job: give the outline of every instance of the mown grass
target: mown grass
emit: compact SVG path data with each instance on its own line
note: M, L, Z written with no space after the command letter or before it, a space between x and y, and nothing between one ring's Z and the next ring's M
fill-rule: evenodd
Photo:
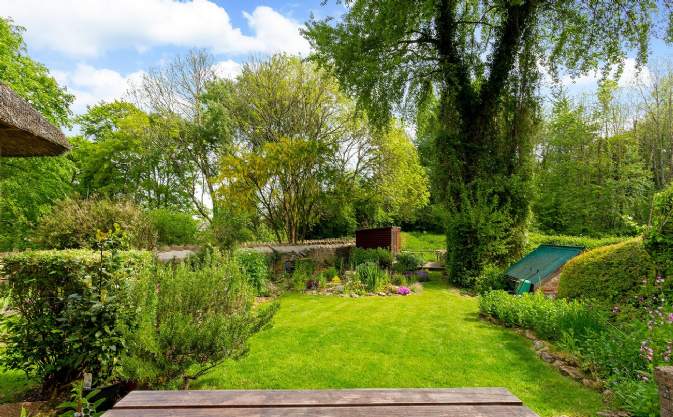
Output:
M405 297L363 297L358 299L290 294L282 297L280 310L272 328L252 337L249 356L239 361L228 361L195 382L192 387L203 389L290 389L408 387L506 387L542 416L571 415L593 415L601 406L601 395L563 376L556 370L537 358L530 341L511 331L480 320L478 316L478 300L438 282L427 284L422 294Z

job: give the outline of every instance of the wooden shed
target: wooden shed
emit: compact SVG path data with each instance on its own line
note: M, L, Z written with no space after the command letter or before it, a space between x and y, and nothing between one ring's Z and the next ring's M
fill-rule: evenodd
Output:
M382 248L387 248L395 255L399 253L401 249L401 228L393 226L389 227L356 230L356 247L365 249Z

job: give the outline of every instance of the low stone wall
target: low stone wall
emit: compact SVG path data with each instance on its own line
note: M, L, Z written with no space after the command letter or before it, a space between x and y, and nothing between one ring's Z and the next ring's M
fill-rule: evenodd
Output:
M286 271L287 267L296 261L302 259L311 259L319 267L324 267L333 266L340 260L346 263L349 261L351 251L355 244L349 243L318 244L298 245L285 245L281 244L254 246L245 247L244 249L258 252L268 254L272 261L272 270L275 275L281 274Z

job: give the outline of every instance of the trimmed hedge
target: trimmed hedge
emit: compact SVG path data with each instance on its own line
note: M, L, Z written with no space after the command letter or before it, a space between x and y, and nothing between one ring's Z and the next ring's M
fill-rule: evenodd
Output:
M83 371L92 373L95 384L103 382L111 375L124 345L122 336L123 328L131 322L132 308L128 302L128 282L141 268L152 262L152 253L142 251L104 252L103 260L97 251L81 250L11 252L0 259L1 269L9 287L9 307L14 314L2 318L9 330L1 361L6 368L20 369L40 378L45 388L54 389L80 377Z
M645 249L641 238L635 238L624 242L591 250L584 253L568 262L561 272L558 296L563 298L574 299L594 299L614 304L629 300L638 294L641 289L644 280L650 280L654 277L655 271L654 263Z

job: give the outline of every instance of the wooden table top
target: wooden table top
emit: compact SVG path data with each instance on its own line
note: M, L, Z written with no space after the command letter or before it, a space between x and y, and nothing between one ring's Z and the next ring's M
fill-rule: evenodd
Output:
M115 405L113 409L106 412L102 417L156 417L160 416L209 417L217 416L228 417L297 417L301 416L340 417L392 417L399 416L422 417L538 417L521 402L504 388L473 388L453 389L359 389L337 390L223 390L211 391L205 390L183 391L133 391Z

